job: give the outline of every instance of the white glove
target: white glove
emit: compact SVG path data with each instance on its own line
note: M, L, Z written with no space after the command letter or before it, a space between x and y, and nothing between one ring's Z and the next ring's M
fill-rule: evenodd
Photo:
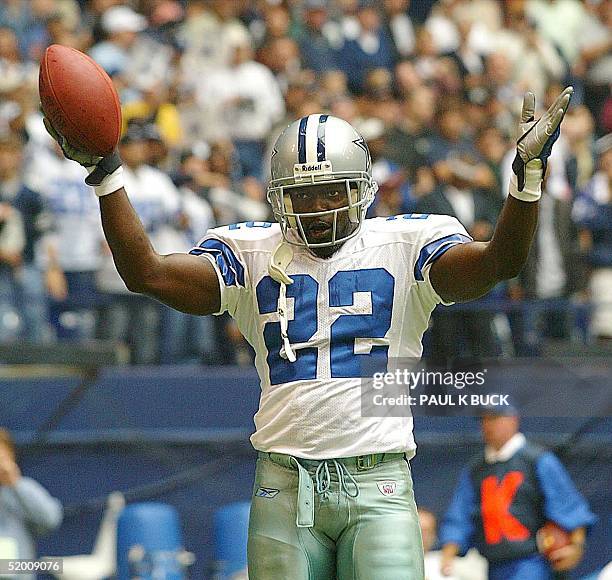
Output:
M510 194L514 197L523 201L537 201L541 195L541 183L553 145L560 133L560 125L567 110L573 91L573 87L569 86L561 93L545 114L536 121L534 120L535 106L535 95L530 92L526 93L523 102L519 131L520 135L517 141L517 152L512 165L513 174L511 178L510 189Z

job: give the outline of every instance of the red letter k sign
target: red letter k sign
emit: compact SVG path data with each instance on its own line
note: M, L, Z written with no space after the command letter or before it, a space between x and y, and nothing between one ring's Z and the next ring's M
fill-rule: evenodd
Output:
M497 477L492 475L485 478L482 483L481 490L481 504L485 541L489 544L498 544L504 539L511 541L520 541L528 539L531 533L517 518L510 513L510 508L516 493L525 478L521 472L514 471L507 473L499 483Z

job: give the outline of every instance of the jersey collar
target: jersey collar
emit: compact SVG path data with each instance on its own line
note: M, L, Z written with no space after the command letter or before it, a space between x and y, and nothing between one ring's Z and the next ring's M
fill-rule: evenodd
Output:
M526 437L521 433L517 433L511 438L497 451L487 445L484 452L485 456L485 461L490 464L494 463L507 461L521 448L526 444Z

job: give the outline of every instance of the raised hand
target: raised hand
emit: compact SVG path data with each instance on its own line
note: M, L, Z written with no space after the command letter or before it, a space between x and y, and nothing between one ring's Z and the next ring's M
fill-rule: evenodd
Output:
M49 134L59 145L65 157L78 163L87 168L90 173L85 181L87 185L96 186L100 185L105 177L111 174L121 166L121 159L116 151L105 157L94 156L80 151L71 145L64 136L57 132L48 119L43 116L43 121L46 129Z
M573 87L569 86L561 93L545 114L536 121L534 117L535 111L535 94L527 92L524 98L519 129L520 136L517 141L517 152L512 165L513 171L517 177L517 189L521 193L525 186L525 166L531 161L538 159L542 162L542 176L546 170L547 160L551 152L553 145L560 133L560 125L567 110L573 91Z

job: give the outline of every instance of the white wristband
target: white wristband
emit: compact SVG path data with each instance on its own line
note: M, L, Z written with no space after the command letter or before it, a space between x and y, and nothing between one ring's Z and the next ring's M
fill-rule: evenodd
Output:
M510 181L509 192L514 198L527 202L534 202L539 200L541 196L541 185L543 176L542 163L541 159L535 159L528 162L525 167L525 184L522 191L518 190L517 176L512 172Z
M124 186L123 177L123 169L121 165L111 174L106 176L99 185L93 187L96 196L101 197L112 193L120 189ZM95 168L91 168L90 172Z

